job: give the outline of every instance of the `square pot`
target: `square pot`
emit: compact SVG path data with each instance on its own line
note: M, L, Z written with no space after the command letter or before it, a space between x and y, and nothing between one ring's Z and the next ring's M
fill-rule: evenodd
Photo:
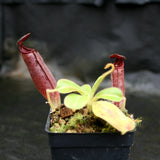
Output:
M50 147L51 150L52 160L128 160L129 158L130 147L133 145L134 136L134 132L129 132L124 135L122 135L119 133L54 133L49 131L50 123L50 115L49 113L45 129L45 130L48 134Z

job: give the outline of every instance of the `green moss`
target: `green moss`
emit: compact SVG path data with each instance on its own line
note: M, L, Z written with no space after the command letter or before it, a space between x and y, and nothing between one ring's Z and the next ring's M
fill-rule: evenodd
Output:
M95 116L91 113L89 113L84 107L84 109L77 111L71 116L65 118L61 118L58 109L56 112L51 115L51 126L50 130L51 132L60 133L65 133L63 132L70 133L96 133L94 132L101 133L113 133L118 132L118 131L105 121ZM140 125L141 119L137 119L136 124L138 126ZM126 109L124 112L128 117L132 117L132 115L129 115Z
M66 127L64 123L63 124L55 123L51 128L50 126L50 131L53 132L58 133L62 133L66 131Z
M80 113L75 113L70 119L67 124L69 128L70 127L73 127L74 128L79 122L80 124L84 122L84 116Z
M101 132L104 133L114 133L119 132L117 130L107 123L106 124L104 128L102 128Z

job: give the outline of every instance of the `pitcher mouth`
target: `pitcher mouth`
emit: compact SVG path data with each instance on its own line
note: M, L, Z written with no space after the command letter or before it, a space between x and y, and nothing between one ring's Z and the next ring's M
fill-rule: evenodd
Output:
M22 54L28 54L35 51L34 49L30 48L24 46L23 43L27 38L28 40L28 38L31 34L32 33L27 33L27 34L20 38L17 42L19 49Z

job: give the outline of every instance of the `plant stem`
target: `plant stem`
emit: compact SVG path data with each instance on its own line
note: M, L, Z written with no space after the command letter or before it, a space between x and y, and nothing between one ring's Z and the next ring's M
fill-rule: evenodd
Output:
M95 82L91 90L91 92L88 102L87 106L90 112L92 110L91 106L92 108L92 104L93 98L98 88L102 82L105 78L107 76L113 72L115 68L113 64L112 63L108 63L104 68L105 69L107 69L111 67L111 69L101 75Z
M108 71L102 74L95 82L93 86L91 91L91 95L90 98L94 98L93 97L95 94L98 88L102 82L106 77L107 76L113 72L115 67L114 66L112 63L108 63L104 68L105 69L107 69L111 67L112 68Z

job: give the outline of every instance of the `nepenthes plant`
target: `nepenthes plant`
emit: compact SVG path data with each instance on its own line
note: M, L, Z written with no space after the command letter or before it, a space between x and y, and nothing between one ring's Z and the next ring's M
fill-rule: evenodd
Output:
M67 131L68 127L70 130L76 127L73 125L78 125L79 129L85 127L84 123L88 122L87 118L89 117L91 120L95 122L95 120L100 119L104 125L102 126L110 126L122 134L124 134L129 131L133 131L140 120L134 119L132 115L128 114L128 113L125 107L126 98L125 97L124 72L124 61L125 57L117 54L111 55L111 58L116 58L116 60L113 64L109 63L104 67L107 71L97 78L97 79L91 88L90 84L79 85L70 80L66 79L61 79L57 82L43 60L39 53L35 50L24 46L23 42L29 37L30 33L24 36L18 41L19 49L24 60L27 66L33 81L37 88L41 93L47 100L51 108L51 112L53 119L57 119L53 125L53 131L58 132L57 128L62 128L62 130L60 129L59 132L63 131ZM100 85L106 77L111 74L112 87L103 89L98 91ZM58 112L62 112L62 105L60 105L64 103L66 109L65 112L70 112L70 114L64 117ZM60 94L65 94L64 102L61 103ZM85 109L88 112L84 112ZM96 133L96 130L92 131Z
M47 93L48 101L51 107L53 112L56 110L56 105L55 107L50 98L50 93L53 93L57 91L62 94L69 94L64 98L64 103L66 107L71 109L75 112L77 110L79 110L87 106L88 111L98 117L104 120L123 134L124 134L129 131L134 130L135 126L135 120L131 118L126 116L117 106L112 103L115 102L119 102L125 99L122 92L119 88L114 87L106 88L98 92L97 91L98 88L102 82L105 78L107 76L113 72L115 68L113 64L109 63L105 66L105 70L106 69L110 68L107 72L103 73L95 82L92 87L88 84L83 84L85 85L80 86L73 82L69 80L65 79L61 79L57 82L57 86L54 90L47 89ZM124 104L125 106L125 100L124 102L123 106Z

